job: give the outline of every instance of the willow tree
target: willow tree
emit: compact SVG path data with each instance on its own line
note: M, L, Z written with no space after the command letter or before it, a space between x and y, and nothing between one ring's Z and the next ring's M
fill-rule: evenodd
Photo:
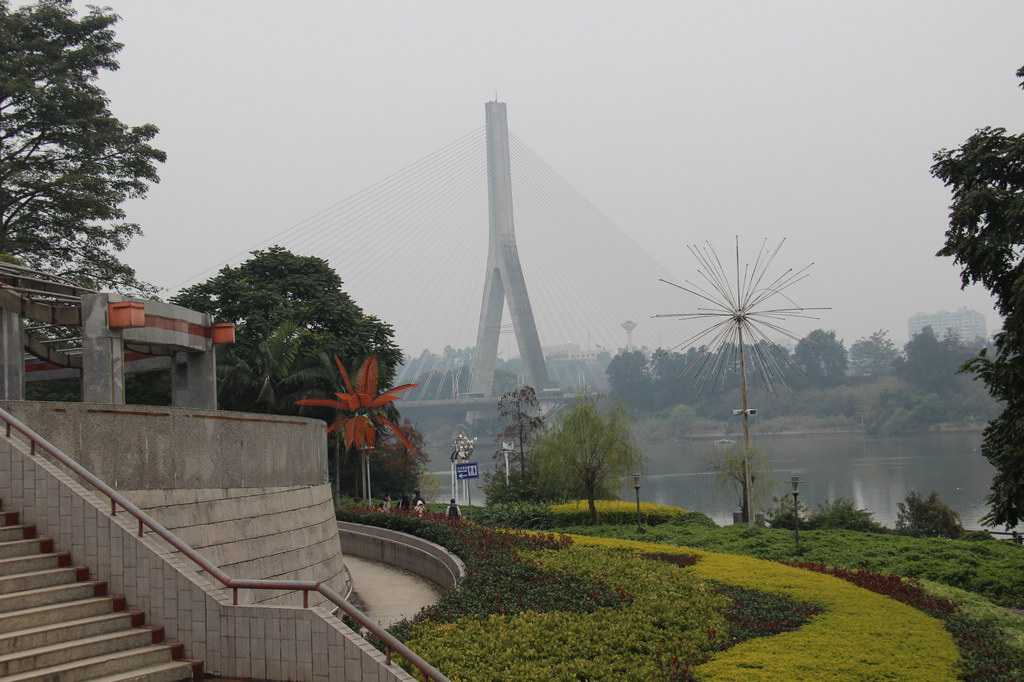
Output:
M605 411L600 410L597 396L579 395L555 420L553 428L536 440L532 459L538 471L542 487L555 489L567 496L587 498L593 524L598 522L595 499L615 499L622 477L642 468L643 458L641 450L632 442L630 424L625 405L617 402Z

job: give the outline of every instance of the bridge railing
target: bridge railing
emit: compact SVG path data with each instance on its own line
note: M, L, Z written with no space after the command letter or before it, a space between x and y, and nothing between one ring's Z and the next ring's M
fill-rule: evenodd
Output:
M310 592L316 591L384 643L387 664L392 666L391 654L394 650L421 672L424 678L438 682L450 682L448 678L325 584L314 581L246 579L233 578L208 560L115 490L5 410L0 407L0 419L5 423L5 437L12 438L12 431L20 434L28 444L31 456L38 456L40 451L44 452L109 499L111 516L117 516L118 506L137 520L139 538L149 529L222 584L232 590L233 604L238 605L238 589L302 591L303 595L303 608L309 608L308 597Z

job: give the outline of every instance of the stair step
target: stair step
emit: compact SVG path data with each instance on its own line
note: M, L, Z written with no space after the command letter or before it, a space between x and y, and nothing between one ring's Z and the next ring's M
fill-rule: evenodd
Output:
M23 539L5 542L0 545L0 559L2 559L30 554L46 553L52 550L52 540L45 538L34 538L32 539Z
M41 570L46 570L70 565L70 557L67 552L60 553L36 554L29 554L0 559L0 576L13 575Z
M8 613L62 602L79 600L99 596L104 596L106 592L106 584L101 581L85 581L53 586L0 595L0 613Z
M70 641L7 654L0 656L0 677L66 664L90 658L118 653L147 646L159 642L163 631L157 631L152 628L142 627L101 634Z
M16 524L18 525L8 525L0 526L0 543L25 539L31 539L36 537L36 530L34 525Z
M0 576L0 595L1 595L83 581L88 578L88 569L84 567L64 567Z
M0 634L0 655L28 650L141 626L144 624L144 614L140 612L121 611L117 612L112 611L99 615L73 620L56 622L16 631Z
M112 597L95 597L71 602L59 603L0 614L0 633L9 633L64 621L82 619L118 611L122 608L118 606L118 598Z
M176 644L151 645L105 655L97 656L72 662L8 676L4 678L4 682L44 681L49 682L76 682L100 678L125 679L117 675L169 662L173 659ZM187 676L179 679L189 679Z
M0 526L4 526L17 525L19 522L19 513L15 511L0 511Z
M183 680L201 679L203 675L203 666L201 662L182 659L167 663L150 666L109 676L94 678L91 682L177 682Z

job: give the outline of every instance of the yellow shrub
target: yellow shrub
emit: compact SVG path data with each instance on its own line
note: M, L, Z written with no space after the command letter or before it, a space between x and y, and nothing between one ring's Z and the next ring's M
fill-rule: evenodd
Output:
M700 578L767 592L773 592L822 606L827 612L814 617L800 629L771 637L749 640L715 655L695 671L702 680L748 680L757 679L814 680L955 680L959 650L941 622L890 598L876 594L834 577L753 558L623 540L572 536L579 546L630 549L634 551L700 555L700 561L688 570Z
M619 500L596 500L595 504L600 523L613 524L635 524L637 520L637 506L635 502L627 502ZM588 500L578 500L549 507L553 522L555 526L585 525L591 522ZM663 523L674 517L685 515L686 511L677 507L648 503L640 503L640 513L644 523L651 525Z

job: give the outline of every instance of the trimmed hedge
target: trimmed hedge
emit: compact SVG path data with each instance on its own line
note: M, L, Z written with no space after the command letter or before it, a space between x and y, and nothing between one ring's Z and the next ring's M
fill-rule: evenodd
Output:
M618 500L596 500L595 505L598 513L599 523L615 525L635 525L637 521L637 504ZM576 500L553 506L549 510L554 527L560 527L591 524L590 506L586 500ZM685 510L676 507L642 502L640 506L640 515L645 525L658 525L687 514Z

